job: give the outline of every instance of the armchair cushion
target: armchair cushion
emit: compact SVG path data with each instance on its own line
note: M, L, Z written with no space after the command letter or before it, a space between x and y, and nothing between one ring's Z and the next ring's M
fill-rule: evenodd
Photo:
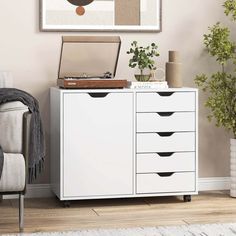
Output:
M8 102L1 105L0 106L0 112L12 111L19 110L28 110L28 107L21 102L20 101L16 101L14 102Z
M0 142L1 146L4 152L9 153L22 153L22 149L23 143L22 144L23 123L23 114L29 109L23 103L19 102L10 102L2 105L0 105L0 131L1 129Z
M25 186L26 171L25 168L25 160L22 154L21 154L4 153L4 162L1 179L0 180L0 193L3 192L19 192L24 190Z

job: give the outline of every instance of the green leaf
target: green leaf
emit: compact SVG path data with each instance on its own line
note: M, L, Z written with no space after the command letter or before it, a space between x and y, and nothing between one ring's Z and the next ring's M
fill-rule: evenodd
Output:
M225 1L223 5L225 9L225 11L224 11L227 16L229 16L230 15L232 20L235 21L236 19L236 0L228 0L226 1Z
M195 77L195 84L202 89L203 92L206 92L207 98L205 104L205 106L209 109L209 113L207 117L209 121L214 120L217 127L224 127L228 130L232 130L235 139L236 137L236 69L236 49L235 42L231 40L230 35L230 28L224 27L218 22L214 26L210 27L208 33L204 34L203 37L204 44L209 55L215 57L216 61L221 67L221 71L218 71L208 76L204 74L200 74ZM236 0L226 0L223 5L226 16L231 16L232 21L236 21Z
M222 27L219 22L218 23L213 26L214 27L209 27L209 34L204 34L204 43L206 47L206 48L210 55L216 57L216 61L221 65L225 65L227 61L231 59L235 60L235 50L236 48L235 43L230 40L230 32L228 28L226 27Z
M141 71L142 70L146 68L152 69L156 69L156 67L154 67L155 63L155 62L153 59L160 56L159 52L157 50L158 46L154 43L145 47L141 46L138 45L137 41L133 41L131 44L131 48L127 52L127 54L132 55L132 57L129 62L129 66L132 68L138 67Z

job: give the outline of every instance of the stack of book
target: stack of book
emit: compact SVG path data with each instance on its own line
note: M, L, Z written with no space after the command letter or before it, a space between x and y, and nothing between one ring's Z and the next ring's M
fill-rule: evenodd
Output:
M130 88L135 89L163 89L168 88L168 85L166 81L158 81L156 82L131 82L130 84Z

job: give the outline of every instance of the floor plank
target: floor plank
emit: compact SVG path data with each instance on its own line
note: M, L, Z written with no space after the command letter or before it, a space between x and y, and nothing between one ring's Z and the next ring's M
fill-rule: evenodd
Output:
M201 193L197 196L192 196L192 202L184 203L181 197L160 197L150 198L128 199L95 200L85 201L73 201L70 208L63 208L63 204L55 198L45 199L25 199L25 232L43 232L62 231L95 228L116 228L139 227L176 225L187 224L194 224L232 222L236 222L236 199L230 198L228 192L219 192L207 192ZM4 200L0 205L0 233L18 233L18 200Z

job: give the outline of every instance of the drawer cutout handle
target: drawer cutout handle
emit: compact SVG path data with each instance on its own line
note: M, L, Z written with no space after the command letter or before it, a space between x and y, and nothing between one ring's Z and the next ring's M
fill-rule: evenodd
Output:
M96 98L102 98L106 97L109 93L88 93L91 97Z
M175 153L173 152L163 152L161 153L156 153L161 157L169 157L173 155Z
M170 96L175 93L173 92L157 92L159 95L165 97Z
M173 115L175 113L173 112L157 112L158 115L164 117L168 117Z
M166 172L164 173L156 173L161 177L169 177L173 175L175 173L173 172Z
M173 135L175 133L173 132L158 132L157 134L162 137L169 137Z

